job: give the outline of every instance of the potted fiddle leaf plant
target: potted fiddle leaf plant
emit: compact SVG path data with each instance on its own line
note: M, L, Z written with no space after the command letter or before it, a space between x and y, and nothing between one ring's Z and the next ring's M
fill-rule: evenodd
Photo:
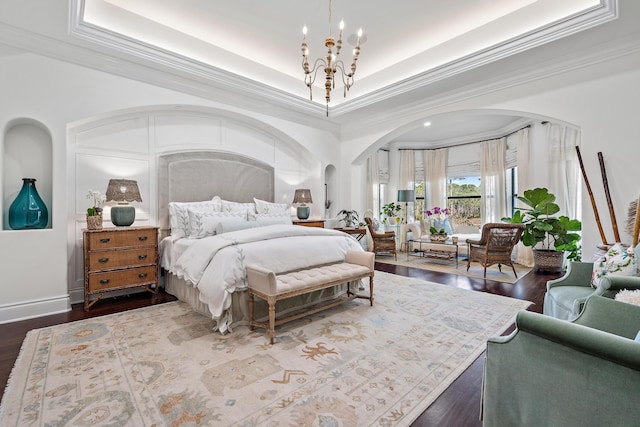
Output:
M571 259L576 260L580 257L580 247L578 243L581 237L577 232L581 230L581 222L576 219L571 219L566 216L554 216L560 211L560 207L555 203L556 197L545 188L537 188L524 191L523 195L517 198L529 208L516 210L511 217L502 218L502 221L510 223L521 223L526 226L520 240L524 245L533 249L534 257L534 268L539 271L552 272L561 271L563 266L565 251L567 251Z

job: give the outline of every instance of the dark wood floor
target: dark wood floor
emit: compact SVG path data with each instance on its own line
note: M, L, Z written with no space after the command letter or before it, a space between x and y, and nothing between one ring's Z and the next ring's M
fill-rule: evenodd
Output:
M3 394L8 378L26 334L30 330L83 319L176 300L172 296L160 293L156 297L144 292L129 296L103 299L93 306L89 313L85 313L81 304L74 304L70 312L0 325L0 400ZM483 354L416 420L413 426L446 426L456 427L480 426L479 415L482 374ZM393 265L376 263L376 270L422 279L460 288L496 294L534 302L529 310L541 313L546 281L558 277L560 274L538 274L531 272L513 284L509 284Z

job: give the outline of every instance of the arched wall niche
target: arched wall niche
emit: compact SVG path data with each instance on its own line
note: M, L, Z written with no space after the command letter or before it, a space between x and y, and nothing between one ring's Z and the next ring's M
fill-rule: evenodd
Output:
M37 191L47 207L48 213L48 222L46 228L52 228L53 199L52 195L53 183L53 142L51 133L48 127L42 123L32 118L15 118L7 123L3 132L2 147L2 229L11 230L8 213L10 206L22 187L22 178L35 178ZM32 233L39 230L27 230Z

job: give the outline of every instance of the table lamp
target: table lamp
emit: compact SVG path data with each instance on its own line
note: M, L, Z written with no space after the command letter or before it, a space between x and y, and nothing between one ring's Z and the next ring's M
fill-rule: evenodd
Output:
M110 179L106 193L106 202L114 201L119 204L111 208L111 221L116 226L130 226L135 220L135 207L128 205L129 202L142 202L138 186L136 180L116 179Z
M298 219L303 220L308 219L310 214L310 208L306 203L312 203L310 189L296 189L294 195L293 204L298 204L297 211L297 215Z

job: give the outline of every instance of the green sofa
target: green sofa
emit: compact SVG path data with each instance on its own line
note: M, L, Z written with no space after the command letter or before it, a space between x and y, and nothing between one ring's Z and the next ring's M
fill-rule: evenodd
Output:
M547 281L547 291L544 298L543 313L552 317L570 321L575 319L580 313L587 299L594 295L614 298L616 293L623 289L640 289L640 277L634 276L619 276L613 275L602 278L597 288L591 287L591 279L593 268L593 263L587 262L571 262L565 275L557 279Z
M483 425L488 427L523 426L567 427L578 426L640 426L640 342L634 341L640 329L640 307L598 296L588 298L583 312L575 321L569 322L527 311L519 312L516 319L516 330L508 336L489 338L487 345L483 383L482 412Z

